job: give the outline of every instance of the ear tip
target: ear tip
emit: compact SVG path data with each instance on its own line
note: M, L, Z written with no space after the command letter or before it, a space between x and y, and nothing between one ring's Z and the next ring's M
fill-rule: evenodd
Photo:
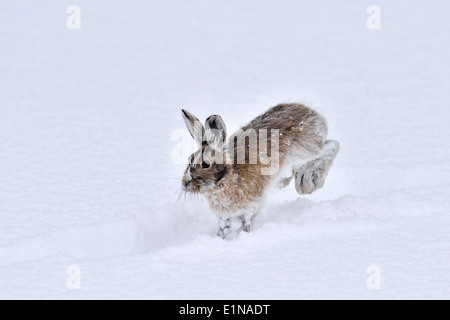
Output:
M216 118L221 118L220 115L217 115L215 114L210 116L206 119L208 120Z

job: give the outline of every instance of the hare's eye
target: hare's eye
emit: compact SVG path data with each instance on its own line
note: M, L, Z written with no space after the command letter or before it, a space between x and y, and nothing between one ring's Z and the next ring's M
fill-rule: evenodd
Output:
M202 168L204 168L205 169L210 167L210 165L209 161L203 161L202 164Z

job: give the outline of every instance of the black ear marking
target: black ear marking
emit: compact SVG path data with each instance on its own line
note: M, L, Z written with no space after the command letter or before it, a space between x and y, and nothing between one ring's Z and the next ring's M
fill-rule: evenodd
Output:
M186 118L189 118L189 114L186 110L182 109L181 110L183 114Z
M224 122L220 115L212 115L206 119L206 125L211 129L216 129L222 131L226 131L226 127Z
M210 141L214 141L217 143L224 142L226 138L226 127L224 122L220 116L218 115L211 115L211 116L207 118L205 122L205 126L207 138Z
M211 119L209 120L209 124L210 128L215 129L221 129L220 123L217 121L217 117L219 116L214 115L207 119Z
M198 119L194 115L183 109L181 111L183 119L190 134L196 142L198 146L201 146L204 139L205 130L203 126Z

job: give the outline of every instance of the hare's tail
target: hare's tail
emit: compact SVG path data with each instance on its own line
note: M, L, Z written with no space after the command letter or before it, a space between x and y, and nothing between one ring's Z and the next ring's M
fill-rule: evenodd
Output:
M295 177L295 188L299 194L309 194L323 186L329 170L335 157L339 151L340 147L339 142L332 140L326 140L323 149L318 157L300 166L293 166L293 173Z

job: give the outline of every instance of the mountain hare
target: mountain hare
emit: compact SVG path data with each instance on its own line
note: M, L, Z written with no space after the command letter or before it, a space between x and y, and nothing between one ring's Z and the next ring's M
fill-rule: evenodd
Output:
M330 167L339 150L339 142L327 139L327 122L319 113L300 104L291 104L280 104L271 108L232 135L227 135L225 123L219 115L213 115L207 118L204 127L198 119L187 111L182 110L182 116L191 135L197 143L199 150L192 154L182 180L182 187L185 192L200 193L205 197L220 219L218 235L225 239L231 239L237 236L241 230L251 232L252 223L258 212L265 192L271 184L285 188L295 176L295 188L299 194L309 194L323 186ZM287 178L280 178L279 171L287 166L292 167L292 175Z

